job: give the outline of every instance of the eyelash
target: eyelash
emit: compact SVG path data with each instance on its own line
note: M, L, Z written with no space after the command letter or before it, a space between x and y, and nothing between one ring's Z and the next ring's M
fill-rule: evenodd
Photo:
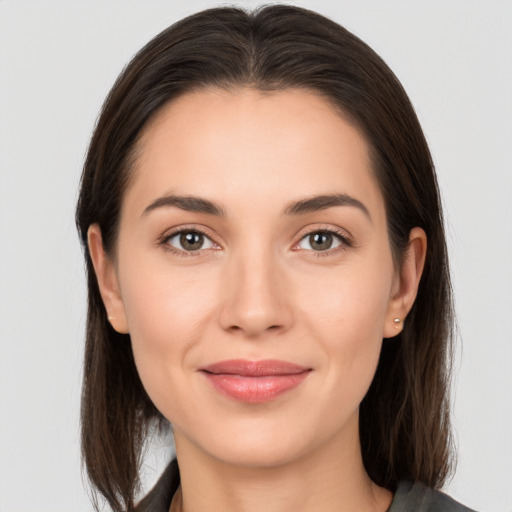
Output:
M216 246L219 247L203 229L196 227L191 228L184 227L171 232L161 237L159 244L163 246L165 250L166 250L176 255L184 257L192 257L202 255L204 250L200 249L196 251L187 251L183 249L178 249L169 244L170 240L175 237L182 234L199 234L203 236Z
M292 250L298 251L302 249L297 248L302 241L312 235L320 233L333 235L340 242L339 246L333 249L329 249L322 251L306 250L314 257L326 257L344 251L354 246L351 240L344 231L331 228L317 228L303 234L297 243L293 246ZM176 255L184 257L192 257L201 255L205 249L199 249L196 251L189 251L176 248L169 244L170 239L182 234L200 234L209 240L216 248L220 247L219 244L215 243L205 230L197 227L190 228L184 227L166 234L160 238L159 243L166 250Z
M341 244L337 247L323 251L306 250L313 257L320 258L332 256L344 251L352 247L353 247L353 242L344 231L332 228L317 228L303 234L298 242L294 246L294 250L302 250L300 249L295 249L303 240L315 234L329 234L336 238Z

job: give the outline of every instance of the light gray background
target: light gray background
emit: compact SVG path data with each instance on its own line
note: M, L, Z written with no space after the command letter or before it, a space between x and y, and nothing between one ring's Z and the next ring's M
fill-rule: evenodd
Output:
M77 185L87 144L101 102L122 67L147 40L175 20L200 9L216 5L211 1L53 1L0 0L0 512L67 512L92 510L80 476L78 422L85 298L82 260L73 221ZM462 345L457 355L454 418L459 454L458 471L446 491L473 508L490 512L512 512L512 57L512 2L504 0L396 1L303 1L293 3L318 10L346 26L374 47L401 79L417 110L433 152L444 197ZM163 450L158 450L147 466L161 466ZM252 7L260 2L233 2Z

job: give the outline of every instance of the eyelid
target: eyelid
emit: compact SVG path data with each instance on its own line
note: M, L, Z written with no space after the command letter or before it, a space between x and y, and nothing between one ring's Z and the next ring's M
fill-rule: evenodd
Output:
M165 249L175 254L182 256L198 256L202 254L206 251L221 249L221 245L215 241L213 236L204 227L196 225L181 225L167 230L158 240L158 245L164 246ZM169 241L173 238L184 233L199 233L210 241L213 247L203 249L203 248L193 251L189 251L177 248L169 244Z
M186 256L197 256L207 251L222 249L222 245L218 243L215 239L206 228L200 225L191 224L193 225L181 225L168 229L158 240L158 244L164 246L165 249L176 254ZM339 227L322 225L316 225L314 226L309 226L301 230L297 236L299 240L290 248L294 251L304 251L312 253L316 256L326 256L354 246L352 235L346 230ZM169 240L178 235L193 232L199 233L209 240L213 245L213 247L194 251L189 251L177 248L169 244ZM340 244L333 248L328 249L324 251L316 251L313 249L303 249L298 246L306 237L310 236L315 233L327 233L331 234L339 240Z
M345 230L339 227L318 225L313 227L309 227L301 231L298 235L298 241L293 245L292 250L297 251L304 251L313 253L317 256L325 256L353 247L353 243L352 236ZM303 249L299 247L299 244L306 238L316 233L327 233L331 234L339 240L340 245L323 251L315 251L312 249Z

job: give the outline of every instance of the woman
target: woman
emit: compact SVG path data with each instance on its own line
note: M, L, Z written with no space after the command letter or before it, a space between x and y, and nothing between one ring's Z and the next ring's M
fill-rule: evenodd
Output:
M452 322L451 292L440 202L430 154L412 106L394 75L371 49L339 25L311 11L285 6L271 6L249 13L233 8L212 9L186 18L160 34L136 55L117 81L105 103L87 154L76 218L85 251L88 271L89 301L82 413L83 456L91 482L115 511L337 510L469 510L437 491L449 474L451 459L447 388ZM141 452L152 421L172 423L177 456L151 493L135 506Z

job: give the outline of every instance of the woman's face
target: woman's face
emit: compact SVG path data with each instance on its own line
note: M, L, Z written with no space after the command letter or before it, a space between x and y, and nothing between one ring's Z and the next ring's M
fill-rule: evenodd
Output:
M326 100L310 92L295 90L267 93L244 89L233 92L208 89L184 95L166 106L144 131L131 183L123 201L115 264L95 262L104 299L115 329L130 333L137 368L148 394L161 413L173 423L178 451L189 449L226 462L246 466L272 466L337 446L352 450L358 439L358 408L373 379L383 339L398 333L393 318L406 315L403 278L395 272L387 232L384 202L371 170L367 144L357 129L338 116ZM100 236L93 229L90 234L93 256Z

